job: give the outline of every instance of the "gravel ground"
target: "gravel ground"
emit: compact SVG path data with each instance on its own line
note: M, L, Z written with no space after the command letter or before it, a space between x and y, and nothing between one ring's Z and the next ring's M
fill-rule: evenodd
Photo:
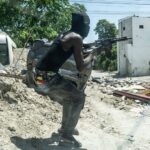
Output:
M85 150L83 149L92 150L148 150L150 146L150 135L149 131L150 123L150 107L148 103L142 103L138 100L134 101L123 97L116 97L112 95L113 90L120 89L128 89L129 91L136 92L143 89L144 91L143 85L148 85L148 77L136 78L114 78L112 73L102 73L93 71L91 80L89 81L85 91L86 95L86 102L77 127L80 132L80 136L75 136L83 143L83 148L78 149L61 147L57 145L59 137L56 130L60 127L61 119L62 106L45 96L40 95L35 92L34 89L28 88L21 80L5 77L0 77L0 150L74 150ZM25 57L28 50L25 50L23 59L16 65L18 69L18 73L20 68L25 68ZM13 66L6 68L10 73L13 69ZM21 49L18 49L15 56L18 57Z

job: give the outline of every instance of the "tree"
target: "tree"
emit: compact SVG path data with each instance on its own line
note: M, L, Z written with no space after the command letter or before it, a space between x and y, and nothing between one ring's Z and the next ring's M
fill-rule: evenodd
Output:
M0 29L5 32L9 34L14 40L18 46L22 47L27 40L28 39L33 40L39 38L46 38L50 40L54 39L58 34L69 29L70 27L71 17L71 13L76 10L85 11L86 9L81 5L70 5L68 0L60 0L62 1L54 0L4 0L0 2L0 11L1 9L0 18Z
M105 51L103 52L97 56L96 62L95 65L95 69L99 69L112 71L117 69L117 51L116 44L111 45L111 43L108 43L108 45L104 45L103 50ZM104 19L100 20L99 20L97 24L95 29L94 30L97 35L98 33L98 39L101 40L112 38L115 38L117 34L117 29L115 25L116 24L111 23L108 21Z
M103 20L99 20L97 24L95 29L94 30L97 35L98 33L98 38L101 39L112 38L116 37L117 31L116 27L114 23L111 23L105 19L101 19Z

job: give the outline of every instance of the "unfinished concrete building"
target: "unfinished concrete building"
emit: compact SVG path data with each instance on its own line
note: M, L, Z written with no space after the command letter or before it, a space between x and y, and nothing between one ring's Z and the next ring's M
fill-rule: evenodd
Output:
M150 18L133 16L131 17L129 17L119 20L119 37L127 36L128 37L133 39L121 42L118 42L117 46L118 48L117 52L118 51L117 55L118 59L118 70L120 75L123 76L125 75L130 76L139 76L150 75Z

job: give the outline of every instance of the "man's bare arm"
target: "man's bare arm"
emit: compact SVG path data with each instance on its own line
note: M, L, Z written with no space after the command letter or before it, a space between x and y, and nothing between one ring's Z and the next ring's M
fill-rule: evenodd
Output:
M63 47L65 50L69 50L72 46L73 50L73 52L77 68L79 72L83 72L87 69L86 68L89 64L89 62L90 64L93 57L92 54L90 54L84 58L83 53L83 49L82 51L83 45L82 39L80 35L73 33L71 33L69 34L62 39L62 43Z

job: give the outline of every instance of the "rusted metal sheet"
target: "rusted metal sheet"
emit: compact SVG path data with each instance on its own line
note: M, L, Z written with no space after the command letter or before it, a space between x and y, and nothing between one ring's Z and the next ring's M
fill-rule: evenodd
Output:
M124 91L120 91L116 90L117 91L113 91L113 95L120 96L124 96L128 98L139 100L149 102L150 101L150 97L143 94L135 94Z

